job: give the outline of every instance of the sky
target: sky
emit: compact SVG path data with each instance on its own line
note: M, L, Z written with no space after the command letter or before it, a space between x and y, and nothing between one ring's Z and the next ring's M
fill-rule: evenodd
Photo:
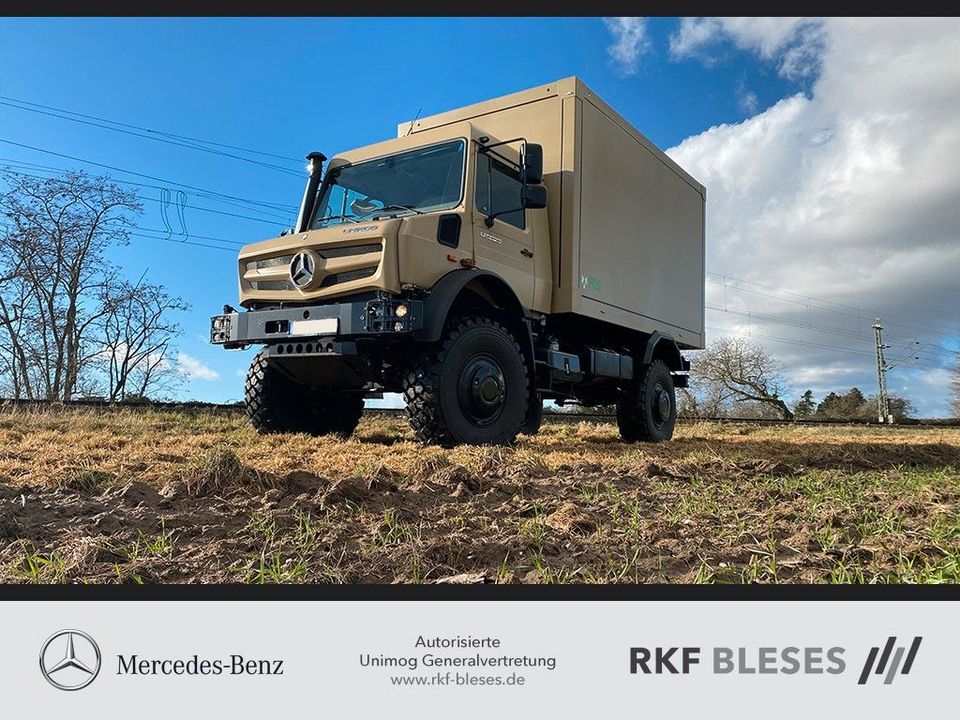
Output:
M303 155L312 150L333 153L394 137L397 123L576 75L707 187L707 336L744 335L766 346L782 363L795 398L809 387L817 397L857 385L867 394L876 390L872 325L880 315L888 341L889 389L910 398L923 416L947 416L948 378L960 350L960 28L960 20L822 20L805 18L259 19L0 19L0 163L35 175L82 167L137 186L145 206L137 236L111 256L131 278L146 276L184 298L193 310L181 315L178 367L184 380L180 396L216 402L238 399L253 351L230 352L208 345L209 316L237 300L236 247L272 236L293 223L305 180ZM211 152L156 141L158 131L219 143ZM125 124L126 133L79 122L79 113Z

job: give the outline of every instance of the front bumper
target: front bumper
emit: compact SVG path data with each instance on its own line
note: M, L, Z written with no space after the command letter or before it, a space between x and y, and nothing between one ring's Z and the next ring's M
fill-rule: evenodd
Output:
M364 301L229 313L211 317L210 342L232 350L254 344L282 344L298 354L303 354L309 345L309 354L336 351L334 347L343 338L403 336L421 329L423 325L423 301L393 297L385 298L381 297Z

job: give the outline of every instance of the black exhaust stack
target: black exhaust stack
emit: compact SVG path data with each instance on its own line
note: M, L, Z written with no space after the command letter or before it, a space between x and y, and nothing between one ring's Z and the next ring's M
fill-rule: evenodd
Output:
M322 165L328 159L321 152L312 152L307 155L309 176L295 227L297 232L304 232L308 230L317 192L322 176Z

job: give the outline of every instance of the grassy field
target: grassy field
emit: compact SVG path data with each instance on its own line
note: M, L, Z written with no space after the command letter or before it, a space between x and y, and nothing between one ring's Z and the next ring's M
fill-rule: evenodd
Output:
M522 437L514 448L434 448L415 445L402 417L369 416L349 441L304 436L257 436L238 413L42 410L0 412L0 580L7 582L416 582L580 583L645 582L960 583L960 428L774 427L682 423L673 442L660 446L622 444L612 424L547 423L538 437Z

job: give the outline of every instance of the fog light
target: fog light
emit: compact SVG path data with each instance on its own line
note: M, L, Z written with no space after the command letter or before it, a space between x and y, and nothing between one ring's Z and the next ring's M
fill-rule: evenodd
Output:
M404 328L403 322L401 321L397 321L394 326L395 331L402 331Z
M395 312L396 317L401 318L405 317L408 313L408 309L406 305L401 304L396 307Z

